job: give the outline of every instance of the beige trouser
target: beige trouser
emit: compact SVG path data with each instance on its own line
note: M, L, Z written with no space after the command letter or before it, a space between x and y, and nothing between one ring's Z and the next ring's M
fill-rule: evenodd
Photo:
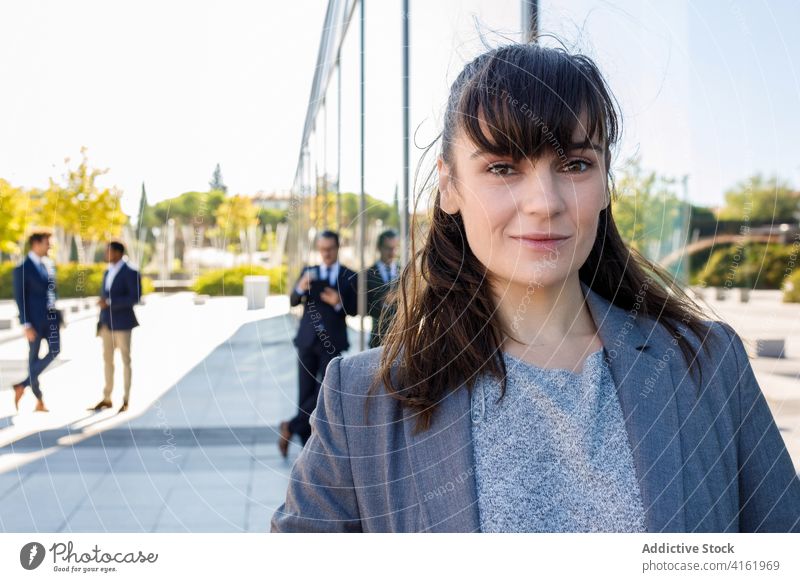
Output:
M124 377L124 402L128 403L130 394L131 382L131 358L130 354L131 338L131 330L117 330L113 331L103 324L99 330L99 334L103 342L103 353L105 369L105 384L103 398L105 400L110 400L113 388L114 378L114 354L115 348L119 349L122 357Z

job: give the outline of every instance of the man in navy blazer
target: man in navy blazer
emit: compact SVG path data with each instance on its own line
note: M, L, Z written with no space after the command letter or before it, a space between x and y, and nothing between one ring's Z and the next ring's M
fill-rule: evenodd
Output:
M290 305L295 306L304 303L304 309L297 333L293 341L297 349L299 368L299 410L295 417L281 423L279 446L282 456L287 457L289 442L294 434L299 435L304 446L311 433L309 418L315 407L320 388L321 379L329 362L349 347L345 317L357 314L357 274L338 262L339 238L337 233L325 229L317 236L316 247L322 259L322 264L304 267L290 297Z
M56 295L55 268L52 262L46 256L50 248L50 232L38 231L30 235L28 240L29 252L24 261L14 269L13 276L14 295L18 307L20 320L29 344L28 377L13 386L15 393L15 409L18 407L26 386L30 386L37 399L36 411L47 413L39 383L39 376L60 352L60 334L61 314L55 307ZM48 343L48 353L42 359L39 355L42 340Z
M379 235L377 245L380 257L367 271L367 310L372 320L372 328L368 347L372 348L380 346L394 316L396 309L392 303L387 304L387 295L398 283L399 266L395 260L399 242L396 231L388 228Z
M111 241L106 248L106 259L109 265L104 273L100 299L98 303L101 308L97 328L97 334L103 341L104 366L105 370L105 384L102 401L89 409L99 411L112 406L111 398L114 378L114 351L119 348L124 368L124 400L119 412L125 412L128 408L131 384L131 330L139 325L133 307L141 301L141 280L139 272L131 267L124 258L126 248L120 241Z

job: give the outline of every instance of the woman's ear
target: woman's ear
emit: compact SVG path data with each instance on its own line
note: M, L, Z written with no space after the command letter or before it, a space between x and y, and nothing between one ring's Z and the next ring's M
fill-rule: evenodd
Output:
M437 168L439 185L440 201L440 205L443 211L449 214L454 214L458 212L458 207L455 198L453 190L451 186L451 175L448 166L444 161L440 155L437 159Z

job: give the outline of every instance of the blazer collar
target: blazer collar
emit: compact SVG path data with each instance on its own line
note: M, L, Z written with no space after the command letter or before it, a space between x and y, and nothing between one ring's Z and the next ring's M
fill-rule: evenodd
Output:
M111 285L112 289L119 281L119 276L127 267L127 261L121 260L114 279ZM103 274L103 278L101 292L101 296L107 296L110 290L106 290L106 280L112 270L107 266Z
M47 270L47 266L44 262L41 257L38 257L33 251L29 251L28 255L26 256L26 260L29 261L33 269L37 274L41 278L47 282L49 280L49 276L42 273L42 266Z
M586 302L604 347L605 357L615 382L628 436L645 514L647 532L686 532L685 497L681 471L683 464L675 389L669 365L660 363L658 355L665 346L651 337L655 322L641 318L611 303L581 282ZM417 435L412 434L415 420L409 408L403 408L404 428L421 510L425 518L427 531L480 531L471 429L470 398L466 385L447 394L434 415L430 429Z

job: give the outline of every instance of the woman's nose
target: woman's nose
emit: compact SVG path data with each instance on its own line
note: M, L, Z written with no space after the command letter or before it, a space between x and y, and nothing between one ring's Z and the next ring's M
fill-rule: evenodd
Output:
M543 168L539 171L532 171L527 174L527 179L521 183L522 188L517 197L517 203L520 211L526 214L540 214L546 216L553 216L565 211L566 205L556 177L552 175L552 171L548 168Z

